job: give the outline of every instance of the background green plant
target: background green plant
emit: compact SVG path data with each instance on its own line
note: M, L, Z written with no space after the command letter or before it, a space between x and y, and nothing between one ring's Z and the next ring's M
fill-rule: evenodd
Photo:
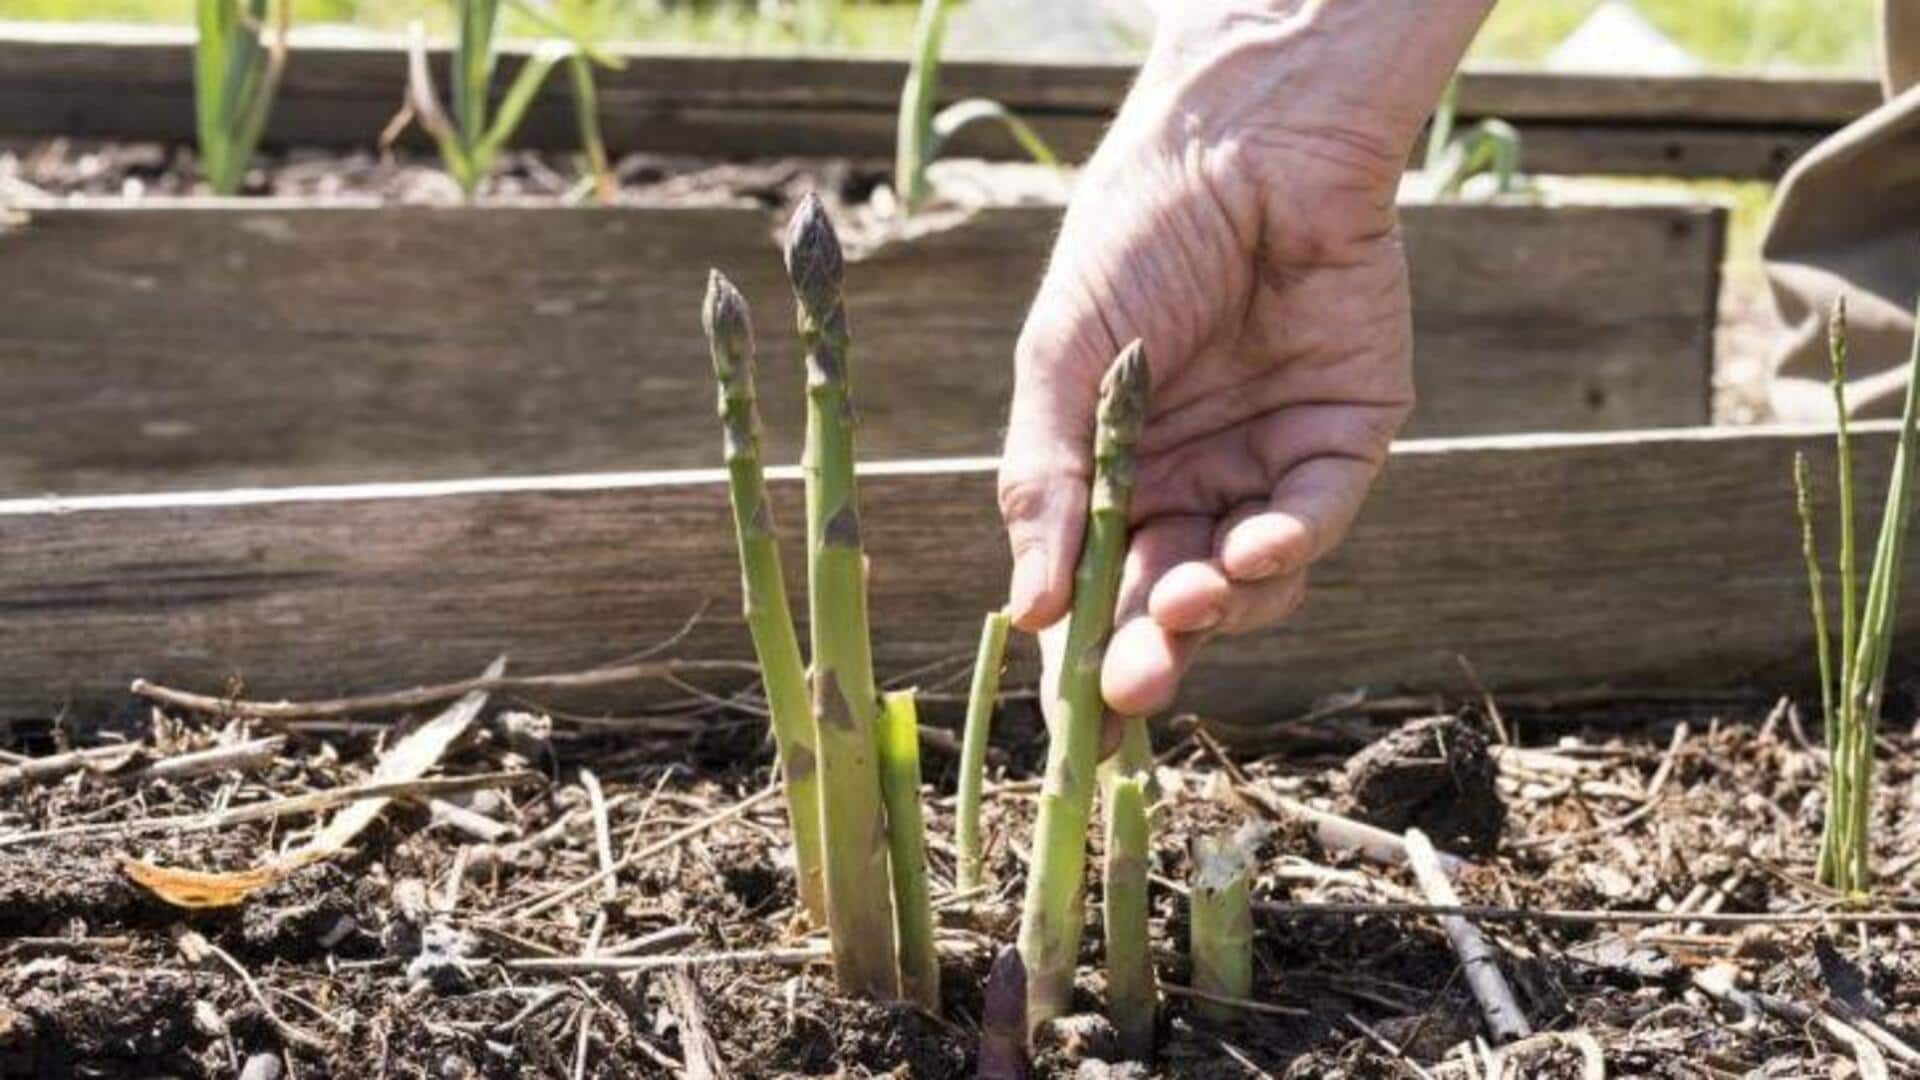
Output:
M237 192L269 117L287 53L285 41L289 12L286 0L198 0L196 15L197 41L195 51L196 123L202 173L216 194L231 195Z
M1786 66L1866 72L1875 64L1875 0L1637 0L1637 7L1661 30L1712 67L1741 68ZM757 2L664 3L651 0L622 0L616 34L621 40L695 44L763 51L824 48L904 53L912 40L914 5L846 0L787 0L763 18ZM1477 60L1521 63L1538 62L1602 0L1506 0L1493 10L1470 55ZM194 0L0 0L0 19L192 23ZM423 17L437 33L447 30L445 15L432 0L295 0L294 16L301 23L341 23L396 31ZM529 31L511 23L506 32L516 35Z

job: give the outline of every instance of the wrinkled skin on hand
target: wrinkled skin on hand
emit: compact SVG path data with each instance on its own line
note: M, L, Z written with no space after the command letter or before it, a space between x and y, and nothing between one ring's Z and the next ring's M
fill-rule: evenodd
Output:
M1398 178L1420 126L1485 10L1480 2L1446 0L1385 11L1369 0L1340 3L1171 3L1140 79L1104 143L1082 173L1046 276L1016 349L1016 391L999 489L1015 560L1009 611L1024 630L1045 628L1051 671L1086 513L1091 421L1100 374L1123 345L1137 336L1146 343L1155 389L1140 449L1140 479L1119 619L1103 672L1104 695L1117 713L1142 714L1166 706L1196 649L1208 636L1270 626L1302 604L1310 566L1344 537L1414 400L1407 272L1393 204Z

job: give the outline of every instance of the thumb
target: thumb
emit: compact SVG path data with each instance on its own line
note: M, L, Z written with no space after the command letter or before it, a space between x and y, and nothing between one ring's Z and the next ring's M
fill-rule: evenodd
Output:
M998 483L999 502L1014 562L1007 609L1017 627L1033 633L1057 621L1067 612L1088 504L1094 419L1103 364L1098 358L1113 351L1096 311L1058 285L1061 274L1049 274L1016 346L1014 392Z

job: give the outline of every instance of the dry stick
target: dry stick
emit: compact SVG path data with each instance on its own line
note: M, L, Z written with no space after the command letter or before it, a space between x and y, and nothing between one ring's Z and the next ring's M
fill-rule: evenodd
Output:
M1523 1056L1560 1047L1571 1047L1579 1053L1582 1061L1581 1080L1606 1080L1604 1053L1597 1039L1588 1031L1581 1029L1569 1031L1551 1031L1530 1036L1504 1047L1498 1055L1503 1068ZM1515 1075L1525 1075L1523 1071Z
M627 974L682 967L694 968L759 964L792 967L830 961L832 954L826 947L804 947L652 956L608 956L511 959L499 962L506 970L528 974L561 974L570 975L600 973Z
M1237 789L1252 802L1314 826L1316 839L1323 848L1354 851L1372 861L1386 865L1402 865L1408 860L1405 838L1382 829L1287 798L1269 798L1249 784ZM1469 862L1450 853L1435 852L1439 865L1449 877L1457 875Z
M1455 916L1478 922L1528 922L1540 924L1582 926L1604 924L1652 925L1675 921L1676 913L1650 910L1548 909L1450 903L1317 902L1256 901L1253 906L1256 913L1279 918L1322 917L1406 917ZM1706 926L1787 926L1827 924L1875 926L1898 925L1920 925L1920 911L1855 911L1838 909L1827 911L1745 913L1691 912L1679 917Z
M1737 972L1728 965L1721 964L1696 972L1692 979L1693 985L1718 1002L1740 1009L1744 1014L1765 1013L1783 1021L1803 1028L1816 1025L1831 1039L1853 1053L1862 1080L1886 1080L1889 1074L1885 1058L1872 1039L1838 1017L1770 995L1747 991L1735 985Z
M282 1018L252 976L240 963L224 950L193 931L181 931L175 938L176 947L186 959L197 966L204 965L208 958L215 959L239 980L248 994L260 1007L277 1034L287 1042L320 1055L329 1051L329 1042Z
M603 898L610 900L617 899L618 889L607 804L602 788L597 778L590 770L582 768L579 773L579 779L588 796L594 827L596 853L604 879L601 890Z
M684 1061L684 1076L689 1080L724 1080L728 1075L721 1053L708 1024L705 1006L691 967L682 966L669 969L665 978L669 1007L678 1023L680 1044Z
M270 702L204 695L162 686L139 678L130 687L131 694L159 704L225 718L249 718L269 722L346 717L358 714L400 711L453 700L475 691L498 692L591 688L699 672L756 673L758 668L749 661L699 659L651 661L607 666L580 672L521 676L478 677L400 691L333 699Z
M140 744L129 743L82 749L36 758L29 758L18 764L0 768L0 792L34 784L43 784L56 781L80 770L98 768L104 771L116 768L141 752Z
M493 918L515 917L526 918L540 914L589 889L639 861L672 849L692 837L742 815L780 792L781 788L776 785L767 787L728 808L691 823L666 837L642 848L627 852L609 867L542 897L512 903L494 913Z
M111 777L118 783L137 784L153 780L178 780L229 771L250 771L272 762L285 746L287 739L283 736L271 736L161 759L140 769Z
M216 813L194 814L116 822L91 823L59 827L37 832L0 835L0 847L72 836L124 834L128 835L164 831L204 831L270 818L318 813L342 805L372 799L415 798L497 787L510 787L543 782L544 775L529 771L505 771L462 776L369 782L233 807Z
M1459 916L1441 916L1440 922L1462 966L1463 974L1481 1008L1491 1034L1498 1043L1508 1043L1532 1034L1531 1028L1498 966L1496 950L1473 923ZM1457 904L1458 897L1429 840L1419 829L1409 828L1405 835L1405 848L1409 864L1422 889L1434 903Z
M1278 1016L1305 1017L1313 1015L1311 1008L1281 1006L1240 997L1219 994L1182 984L1162 982L1158 987L1171 996L1184 997L1227 1008Z

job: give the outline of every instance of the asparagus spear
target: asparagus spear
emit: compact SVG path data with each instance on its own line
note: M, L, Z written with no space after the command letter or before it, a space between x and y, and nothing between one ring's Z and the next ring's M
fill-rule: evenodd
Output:
M1252 926L1249 891L1250 863L1244 844L1232 836L1205 837L1196 838L1193 854L1194 869L1189 891L1190 941L1193 987L1214 996L1244 999L1250 995L1252 982ZM1222 1022L1233 1019L1236 1011L1232 1007L1203 1000L1196 1002L1196 1012L1211 1020Z
M1149 912L1148 897L1149 829L1144 785L1138 775L1119 775L1110 782L1107 794L1107 823L1104 874L1104 927L1108 980L1108 1014L1116 1030L1122 1052L1133 1060L1146 1060L1152 1056L1155 1029L1156 983L1149 950Z
M1134 449L1146 411L1149 377L1144 348L1137 340L1122 351L1103 379L1096 427L1094 476L1089 518L1077 570L1063 662L1054 691L1054 715L1019 939L1020 950L1028 975L1028 1032L1068 1010L1084 914L1086 847L1104 707L1099 684L1101 663L1111 629L1128 533L1128 509L1135 484Z
M914 692L910 691L888 692L882 700L880 747L882 788L886 805L895 907L898 918L898 940L902 994L937 1016L940 1006L940 979L927 869L925 828L920 789L922 776L919 755L919 733Z
M798 305L798 328L806 350L808 407L805 456L812 660L812 709L820 756L823 819L827 842L827 892L836 976L843 991L889 1000L898 996L894 924L876 742L879 701L872 669L864 562L854 475L854 422L847 364L849 337L842 291L844 260L835 232L817 196L807 196L788 225L784 259Z
M957 788L956 810L957 890L964 891L978 887L983 882L983 844L980 826L984 768L1010 618L1003 610L985 616L970 689Z
M743 611L760 665L781 766L794 842L799 893L810 920L818 927L827 923L816 743L800 654L785 588L778 539L764 483L755 384L754 340L748 304L736 288L718 270L711 272L703 310L703 323L709 342L717 385L736 541L742 567Z

